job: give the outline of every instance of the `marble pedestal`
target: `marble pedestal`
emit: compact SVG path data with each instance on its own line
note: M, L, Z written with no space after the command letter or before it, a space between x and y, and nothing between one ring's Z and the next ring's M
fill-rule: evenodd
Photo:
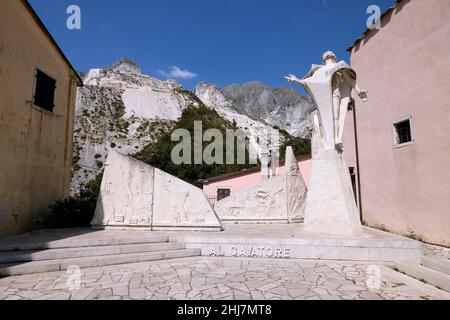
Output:
M312 145L312 169L309 184L308 196L306 201L305 218L305 231L315 233L326 235L347 236L361 236L363 232L352 186L350 176L349 169L346 165L343 152L339 153L336 149L326 149L322 144L318 134L317 129L313 130Z
M418 262L420 257L422 245L420 242L392 234L364 227L362 236L329 236L307 232L303 224L285 224L281 225L273 224L256 225L248 224L235 224L233 225L224 225L224 231L219 233L200 233L196 234L183 232L162 233L170 237L171 241L183 243L186 248L201 249L202 256L227 257L232 257L290 259L368 261L382 261L386 262L401 261L409 261Z

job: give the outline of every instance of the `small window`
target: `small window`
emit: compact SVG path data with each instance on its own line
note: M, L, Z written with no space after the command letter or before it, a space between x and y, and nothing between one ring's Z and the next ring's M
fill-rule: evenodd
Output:
M54 100L56 85L56 80L55 80L40 70L36 68L35 83L33 103L34 105L39 107L52 113L54 109Z
M351 180L352 186L353 191L356 203L358 202L357 199L357 189L356 172L355 167L351 167L349 168Z
M411 123L411 119L408 119L404 120L394 124L394 145L397 146L401 146L409 144L413 141Z
M231 195L231 190L229 189L218 189L217 192L217 201L219 201L228 197Z

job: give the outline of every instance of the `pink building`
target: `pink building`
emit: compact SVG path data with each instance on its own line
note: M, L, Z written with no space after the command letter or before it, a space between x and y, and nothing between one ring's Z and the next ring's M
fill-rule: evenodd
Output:
M401 0L382 16L381 30L369 30L349 48L352 66L359 75L359 83L362 88L369 90L369 103L363 103L356 99L355 113L350 112L345 141L348 165L356 168L359 161L360 182L358 198L363 219L370 225L382 225L396 233L420 237L429 242L450 246L450 137L448 133L450 126L450 0Z
M255 186L262 181L261 167L256 167L251 169L241 171L217 177L202 181L203 183L203 189L208 199L213 202L238 193L243 190L245 190ZM297 158L301 173L304 179L306 184L308 184L312 164L311 160L311 156L299 156ZM281 161L280 166L277 170L277 174L281 174L285 172L285 163Z

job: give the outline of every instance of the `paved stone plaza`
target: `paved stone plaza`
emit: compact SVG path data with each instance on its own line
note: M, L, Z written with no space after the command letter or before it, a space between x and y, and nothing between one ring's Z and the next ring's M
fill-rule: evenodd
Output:
M393 270L388 265L367 263L326 261L286 260L252 259L195 257L174 260L114 266L81 270L81 281L79 289L70 290L69 286L74 284L68 280L70 276L65 272L56 272L4 278L0 279L0 300L28 299L49 300L114 300L141 299L160 300L171 299L178 300L225 299L288 300L292 299L323 300L384 299L388 300L419 299L423 300L450 299L450 294Z

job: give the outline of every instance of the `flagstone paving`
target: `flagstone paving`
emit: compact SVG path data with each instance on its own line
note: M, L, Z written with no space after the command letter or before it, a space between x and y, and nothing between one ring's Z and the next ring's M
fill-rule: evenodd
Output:
M450 299L450 294L395 271L386 265L365 263L325 261L246 259L197 257L165 261L134 264L88 269L82 269L79 278L76 272L59 272L2 278L0 282L0 300L92 300L117 300L140 299L159 300L163 299L186 300L216 299L221 300L240 300L247 299L262 300L299 299L314 300L385 299L390 300L419 299L423 300L436 299Z

